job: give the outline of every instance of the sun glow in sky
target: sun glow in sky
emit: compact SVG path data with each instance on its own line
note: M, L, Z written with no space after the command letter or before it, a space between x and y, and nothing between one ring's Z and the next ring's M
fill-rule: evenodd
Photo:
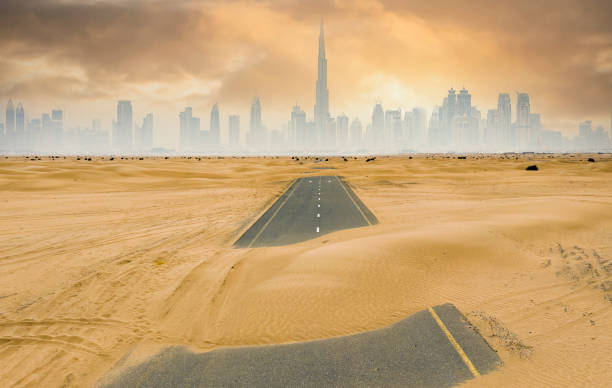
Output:
M612 2L591 0L488 2L370 0L348 1L110 1L4 0L0 4L0 101L22 101L30 119L55 107L64 107L67 125L89 125L93 117L102 119L103 127L109 130L118 99L132 99L136 122L150 111L156 116L156 140L166 145L177 141L178 112L191 105L207 130L211 106L218 101L223 132L227 128L227 114L241 114L242 128L247 129L249 104L255 93L261 97L264 123L271 129L279 129L288 121L292 105L297 102L312 118L315 94L317 39L321 17L325 23L331 115L343 113L369 123L373 105L379 100L386 109L422 107L430 113L433 106L440 103L450 87L470 89L473 103L486 115L486 110L496 107L498 92L510 92L515 105L515 91L529 92L533 111L541 113L544 127L575 133L579 121L589 119L608 128L612 106Z

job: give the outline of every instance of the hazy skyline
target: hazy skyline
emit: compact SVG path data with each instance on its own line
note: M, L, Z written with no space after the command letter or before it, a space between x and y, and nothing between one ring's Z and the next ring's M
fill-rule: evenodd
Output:
M133 101L136 121L153 111L156 116L156 143L177 144L178 112L189 106L207 123L211 107L218 101L223 133L227 132L227 116L234 113L246 118L254 94L261 97L264 125L277 130L288 122L292 106L297 102L312 120L314 110L318 27L322 17L325 21L330 112L335 116L343 113L367 122L376 101L381 101L386 109L424 107L429 113L449 87L467 86L474 97L472 103L484 112L496 105L498 93L529 92L533 109L541 113L545 128L562 130L566 135L576 134L578 122L589 119L608 128L612 101L612 28L609 22L612 4L604 1L545 1L533 4L524 0L510 4L432 2L425 5L411 1L343 1L327 2L271 1L172 1L33 1L23 2L10 0L0 3L0 101L22 101L30 118L56 107L64 108L66 125L89 125L92 118L102 118L104 129L108 130L119 98Z

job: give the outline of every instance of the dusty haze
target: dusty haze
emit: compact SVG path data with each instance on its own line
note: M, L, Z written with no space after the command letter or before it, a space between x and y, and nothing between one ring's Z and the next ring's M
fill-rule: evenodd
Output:
M466 86L473 93L473 103L483 112L496 106L498 92L529 92L533 111L541 113L545 127L574 134L578 122L589 118L608 127L612 96L612 4L608 1L517 1L510 3L434 1L424 5L419 1L238 1L35 1L4 0L0 5L0 102L11 98L25 103L27 113L33 117L54 107L65 108L67 125L89 125L91 118L102 118L104 128L109 130L117 99L133 99L136 119L155 111L158 144L175 144L178 112L190 104L206 124L211 106L219 101L225 129L227 114L239 113L246 124L250 100L257 92L262 98L264 123L275 130L288 121L291 107L296 101L312 116L316 70L316 46L319 20L325 19L329 66L330 111L335 115L343 112L368 123L373 104L379 99L387 109L421 107L429 110L441 101L448 88Z

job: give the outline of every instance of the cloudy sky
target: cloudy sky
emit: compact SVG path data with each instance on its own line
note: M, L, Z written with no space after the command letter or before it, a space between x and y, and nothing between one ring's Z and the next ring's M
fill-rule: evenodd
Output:
M352 0L206 1L112 0L1 0L0 5L0 101L22 101L30 119L54 107L63 107L68 125L89 125L92 118L100 118L104 127L110 128L118 99L132 99L137 122L148 112L156 114L156 142L172 146L178 135L178 111L191 105L207 130L211 105L218 101L225 131L228 114L240 113L243 130L247 128L250 99L256 94L262 98L264 123L271 129L281 128L289 118L291 107L297 102L312 117L315 90L317 38L321 17L325 22L331 113L344 113L368 123L374 103L380 100L386 109L422 107L428 110L440 103L450 86L469 88L473 102L483 113L496 106L498 92L511 92L514 106L516 91L529 92L533 111L541 113L544 126L572 134L580 120L590 119L609 128L612 105L612 3L608 0L542 0L488 1Z

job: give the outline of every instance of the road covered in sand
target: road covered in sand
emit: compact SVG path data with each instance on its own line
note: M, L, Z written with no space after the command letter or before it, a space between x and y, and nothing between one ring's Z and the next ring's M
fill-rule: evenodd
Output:
M249 247L285 245L312 239L335 231L357 227L367 226L377 224L378 220L353 192L339 176L313 176L305 178L298 178L291 185L278 199L235 243L235 247Z
M269 158L147 158L143 160L93 157L89 160L9 158L0 160L0 279L0 386L90 386L148 360L168 347L185 346L196 353L235 347L288 344L364 333L388 327L430 307L452 302L481 333L505 365L465 384L469 386L513 385L518 386L604 386L612 379L607 360L611 359L612 333L612 162L609 155L508 155L469 156L461 160L449 154L380 158L367 163L363 158L334 158L315 164L312 159ZM236 250L232 245L286 190L297 177L327 176L340 176L380 222L370 226L340 230L290 245ZM525 171L528 165L538 165L538 171Z

